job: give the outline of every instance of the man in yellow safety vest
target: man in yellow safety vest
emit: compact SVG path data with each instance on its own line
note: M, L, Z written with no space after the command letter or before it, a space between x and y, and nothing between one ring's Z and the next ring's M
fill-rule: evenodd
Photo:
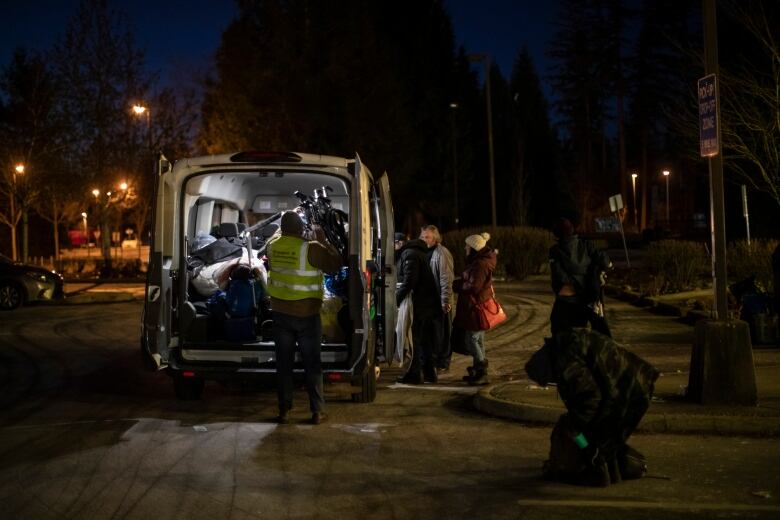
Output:
M304 238L304 227L300 216L294 211L286 211L281 218L281 233L270 240L267 247L267 254L269 262L268 287L271 302L277 369L277 388L279 407L278 423L289 423L289 412L292 407L294 358L297 345L300 350L306 376L306 383L312 416L311 423L318 424L325 420L321 358L321 345L322 329L320 313L323 297L323 273L334 274L341 268L342 259L336 248L326 242L323 230L314 225L315 241L309 241Z

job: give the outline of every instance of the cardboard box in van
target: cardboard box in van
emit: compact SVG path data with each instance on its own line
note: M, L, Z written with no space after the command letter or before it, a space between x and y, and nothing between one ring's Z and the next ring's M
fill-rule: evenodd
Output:
M278 230L281 212L297 210L307 226L319 223L344 260L339 273L323 276L322 363L325 381L343 386L356 402L372 402L376 395L377 365L396 359L394 333L396 312L395 295L396 279L393 242L394 220L387 173L375 178L357 155L352 159L300 153L244 152L178 160L173 166L161 156L157 175L148 276L142 322L141 349L154 368L166 370L172 377L176 395L183 399L200 398L206 380L226 380L246 378L275 378L275 355L272 312L265 288L265 245ZM301 359L296 355L295 373L303 375Z

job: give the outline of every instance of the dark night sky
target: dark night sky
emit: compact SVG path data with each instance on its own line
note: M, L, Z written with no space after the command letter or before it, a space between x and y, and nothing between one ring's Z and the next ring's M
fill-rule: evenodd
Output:
M183 73L206 70L211 56L219 45L221 33L237 12L233 0L112 0L111 4L128 13L130 24L134 27L138 44L147 50L147 59L151 69L163 71L162 78L167 82ZM468 52L486 52L491 54L505 76L509 76L515 55L521 45L527 44L543 77L547 64L544 54L549 37L553 30L551 23L558 1L500 0L445 0L445 4L452 17L458 43L463 44ZM75 0L0 0L0 15L5 22L0 35L0 66L6 66L15 47L46 48L63 33L66 21L74 12L79 2Z

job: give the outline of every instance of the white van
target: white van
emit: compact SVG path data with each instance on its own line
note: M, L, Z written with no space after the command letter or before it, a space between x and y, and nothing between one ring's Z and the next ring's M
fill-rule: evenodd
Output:
M393 213L387 173L375 179L357 155L352 159L299 153L245 152L178 160L173 167L164 157L160 157L153 213L152 235L141 337L141 350L157 369L165 369L172 377L176 395L183 399L199 399L206 380L275 377L275 355L270 315L260 290L255 290L256 299L251 316L233 319L218 306L227 285L234 283L226 274L233 264L247 263L262 275L264 243L274 233L280 213L296 209L310 220L331 219L330 235L343 253L344 265L339 275L324 280L322 364L325 382L341 386L358 402L372 402L376 396L377 365L394 359L394 324L396 316ZM297 354L295 372L302 376L303 367ZM262 289L262 276L254 281L256 289Z

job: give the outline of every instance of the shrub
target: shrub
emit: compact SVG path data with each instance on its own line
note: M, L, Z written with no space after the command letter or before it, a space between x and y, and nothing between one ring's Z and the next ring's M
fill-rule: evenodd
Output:
M647 266L654 278L651 293L678 292L693 289L705 278L710 268L710 258L704 244L700 242L673 240L663 240L651 244L647 249Z
M500 227L491 232L488 226L484 228L471 228L448 232L444 234L442 239L443 243L453 255L455 262L455 272L457 277L465 267L465 237L486 231L492 235L487 245L498 250L496 276L504 275L510 278L521 280L532 274L539 274L547 268L548 250L554 242L554 238L551 233L544 229L529 227Z
M749 246L746 240L741 240L730 243L727 249L727 267L730 283L739 282L752 275L756 275L756 282L763 290L773 292L773 272L771 262L771 256L778 244L779 240L763 239L753 239Z

